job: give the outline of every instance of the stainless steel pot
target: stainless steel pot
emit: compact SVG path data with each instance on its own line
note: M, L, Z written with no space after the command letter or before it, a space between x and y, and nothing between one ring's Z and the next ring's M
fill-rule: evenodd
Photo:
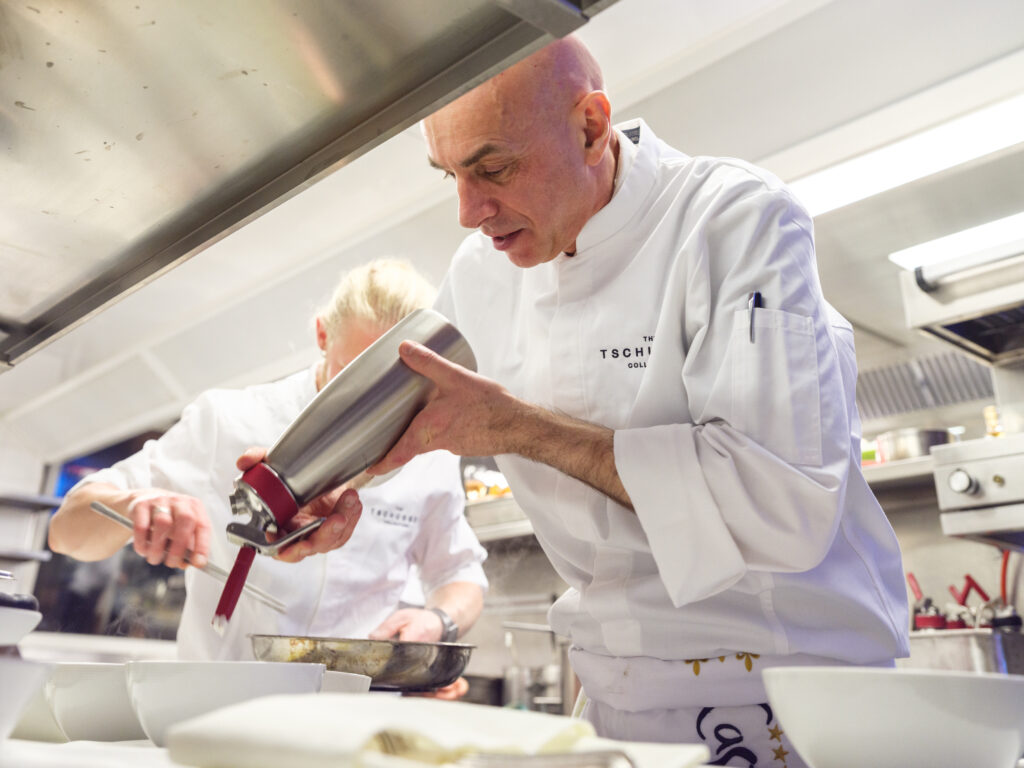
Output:
M455 682L465 669L474 646L460 643L441 643L250 634L255 658L262 661L323 663L330 670L362 674L371 677L371 689L408 692L434 690Z
M876 456L879 462L883 462L929 456L931 446L951 442L951 436L948 430L942 429L927 429L905 428L891 431L878 435Z

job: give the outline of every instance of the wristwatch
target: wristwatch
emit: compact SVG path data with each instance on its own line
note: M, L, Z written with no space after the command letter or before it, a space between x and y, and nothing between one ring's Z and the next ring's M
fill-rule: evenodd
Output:
M457 640L459 630L458 626L444 610L438 607L433 607L428 609L439 617L442 623L442 629L441 642L453 642Z

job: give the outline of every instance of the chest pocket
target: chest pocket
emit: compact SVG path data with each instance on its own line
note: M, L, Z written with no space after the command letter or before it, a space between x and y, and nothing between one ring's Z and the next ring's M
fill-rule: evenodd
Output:
M755 311L752 342L750 315L745 309L735 312L729 350L734 421L733 425L768 450L791 464L820 466L822 462L821 413L818 364L814 326L812 318L772 309L759 308Z

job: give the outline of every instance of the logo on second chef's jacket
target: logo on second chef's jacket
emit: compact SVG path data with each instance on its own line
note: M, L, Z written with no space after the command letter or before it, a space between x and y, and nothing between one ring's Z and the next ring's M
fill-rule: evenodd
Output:
M364 510L381 522L385 524L408 528L418 525L420 515L404 511L404 507L398 506L391 508L373 506L368 510Z
M647 368L647 360L650 356L654 339L654 335L642 335L638 343L630 345L602 347L598 350L601 360L609 362L622 364L631 369Z

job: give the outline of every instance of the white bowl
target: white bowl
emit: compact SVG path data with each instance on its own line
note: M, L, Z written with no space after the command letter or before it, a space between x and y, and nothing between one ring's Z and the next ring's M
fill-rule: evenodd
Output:
M0 742L6 739L18 721L23 710L38 689L42 686L50 665L13 657L0 657L0 680L2 684L0 691Z
M125 665L120 663L78 662L61 662L55 664L44 688L46 698L54 717L67 739L111 742L145 739L145 734L131 706L125 678Z
M331 670L325 670L321 689L321 693L359 693L368 691L372 680L370 676L362 674Z
M0 646L12 646L20 642L23 637L34 629L41 622L42 615L39 611L22 608L16 608L8 606L0 606Z
M68 741L67 736L60 727L46 698L44 683L35 693L24 708L19 719L10 735L11 738L25 740L56 743L63 743Z
M283 662L231 661L132 661L127 663L127 677L131 702L146 734L158 746L164 746L167 730L177 723L229 705L272 694L313 693L320 691L325 669L323 664Z
M769 700L778 721L794 747L810 768L907 768L912 765L933 768L1013 768L1024 751L1024 676L939 670L848 667L774 667L762 672Z

